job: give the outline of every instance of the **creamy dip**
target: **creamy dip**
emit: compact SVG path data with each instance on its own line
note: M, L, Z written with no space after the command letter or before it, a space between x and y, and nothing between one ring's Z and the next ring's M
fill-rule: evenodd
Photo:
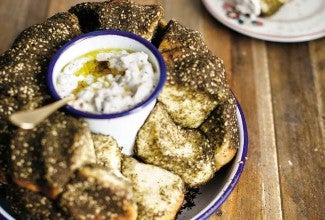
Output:
M158 74L150 62L148 56L145 52L138 52L113 49L115 50L103 50L90 52L72 61L65 66L58 75L56 82L56 90L61 97L65 97L74 94L77 99L68 104L79 110L94 113L116 113L130 109L150 96L157 84L158 80Z
M252 20L253 19L254 19L263 13L269 12L271 8L269 8L275 5L273 4L279 4L277 3L283 4L289 1L290 0L277 0L279 1L275 3L271 1L261 0L232 0L237 10L244 14L248 14Z
M252 19L254 19L261 14L261 0L233 0L234 3L237 10L244 14L249 14Z

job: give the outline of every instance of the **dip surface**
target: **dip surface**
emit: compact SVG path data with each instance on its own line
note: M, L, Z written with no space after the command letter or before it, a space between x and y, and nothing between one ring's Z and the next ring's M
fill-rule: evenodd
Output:
M56 82L56 90L61 97L65 97L73 94L78 98L68 104L76 109L92 113L116 113L124 111L133 107L150 96L157 84L158 80L158 74L149 61L148 55L143 52L137 52L114 49L110 50L106 50L92 51L68 63L61 71L58 75Z
M255 18L261 14L261 0L233 0L234 3L237 10L244 14L248 14L249 15L251 19L257 19Z

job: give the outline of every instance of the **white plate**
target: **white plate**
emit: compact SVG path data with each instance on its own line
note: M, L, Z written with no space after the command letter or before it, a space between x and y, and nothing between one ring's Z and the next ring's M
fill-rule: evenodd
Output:
M193 201L195 205L189 209L184 209L178 217L177 220L200 219L206 219L216 211L223 203L228 197L233 190L236 185L243 170L246 161L248 146L248 139L247 128L245 120L243 113L239 104L237 106L237 114L239 130L240 145L236 155L230 163L217 172L215 177L205 185L199 188L198 194L196 196ZM0 189L0 219L15 220L8 212L8 208L4 196L4 189Z
M230 0L202 0L202 2L210 13L218 20L225 25L234 30L245 35L264 40L279 42L302 42L317 39L325 36L325 0L292 0L283 6L272 16L262 18L260 17L253 21L236 11L238 13L239 17L229 15L229 11L233 11L233 6Z

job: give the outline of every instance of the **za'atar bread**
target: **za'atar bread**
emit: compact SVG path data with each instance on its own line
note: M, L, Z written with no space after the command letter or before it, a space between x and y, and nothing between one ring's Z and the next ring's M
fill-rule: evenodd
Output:
M111 0L102 2L82 3L74 6L67 12L59 13L47 19L42 23L31 26L22 32L7 51L0 56L0 126L0 182L6 189L8 202L15 218L22 219L134 219L139 218L174 219L183 202L186 189L199 187L211 180L217 171L234 157L238 147L238 129L236 113L236 101L228 85L223 61L212 53L205 44L200 33L186 27L174 20L165 21L162 5L140 5L127 0ZM83 119L72 116L60 109L32 130L22 130L10 124L8 117L16 111L34 109L52 101L45 79L49 63L54 53L63 45L73 38L91 31L108 29L132 32L150 41L160 50L168 70L167 81L157 101L156 105L138 132L135 142L135 155L124 156L113 137L92 133Z

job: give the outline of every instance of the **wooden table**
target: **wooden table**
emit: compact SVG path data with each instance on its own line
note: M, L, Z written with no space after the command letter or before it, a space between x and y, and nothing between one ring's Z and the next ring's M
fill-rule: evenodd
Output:
M165 15L167 19L175 18L181 23L202 33L205 41L214 54L222 58L226 66L229 82L243 109L247 121L249 137L249 146L248 159L243 173L237 186L228 199L210 219L325 219L325 159L324 155L325 125L325 38L303 43L273 43L255 39L241 35L227 28L211 17L199 0L136 0L140 3L161 3L165 10ZM4 52L10 45L17 34L30 25L42 22L46 18L60 11L66 11L70 6L83 1L73 0L0 0L0 53Z

